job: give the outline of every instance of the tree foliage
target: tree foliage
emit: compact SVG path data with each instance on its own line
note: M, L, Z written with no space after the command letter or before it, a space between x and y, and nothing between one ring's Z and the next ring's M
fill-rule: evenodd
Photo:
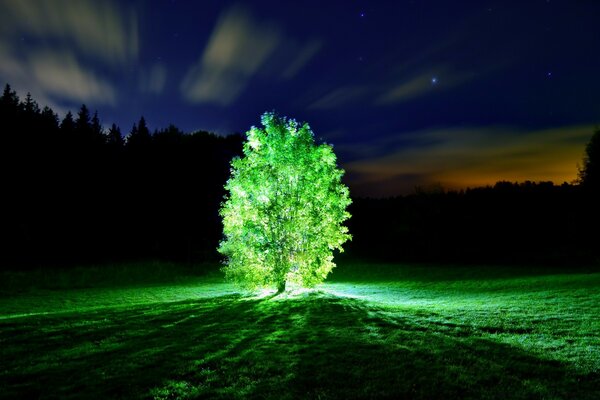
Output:
M219 252L226 256L226 264L223 269L227 278L247 288L255 288L275 285L280 293L288 282L310 287L323 281L335 265L333 261L333 250L343 251L342 244L351 238L343 222L351 216L345 209L351 202L348 188L340 181L344 171L336 167L336 157L331 146L327 144L315 145L313 133L308 124L298 124L295 120L277 116L273 113L264 113L261 119L264 128L253 127L248 131L243 150L244 157L232 159L232 175L225 187L228 193L220 211L223 221L225 239L220 243Z
M580 181L584 188L600 193L600 128L597 128L586 147L583 162L583 166L579 173L580 177Z
M101 115L84 105L74 113L68 112L59 119L51 108L39 106L31 95L20 98L8 83L0 93L0 180L2 184L2 205L0 211L0 269L57 266L63 267L143 260L160 260L191 263L218 259L216 251L222 232L218 209L224 193L223 183L229 175L229 164L233 156L242 154L242 135L222 136L203 131L185 132L173 126L150 133L150 128L142 118L135 124L137 137L127 144L117 124L107 124L108 129L103 129Z

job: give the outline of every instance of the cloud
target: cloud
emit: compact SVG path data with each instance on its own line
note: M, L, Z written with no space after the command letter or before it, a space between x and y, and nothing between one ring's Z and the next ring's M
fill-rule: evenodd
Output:
M248 11L240 6L234 6L226 11L219 20L210 38L207 46L200 60L190 68L182 83L181 89L186 99L193 102L215 103L221 105L228 105L235 101L247 84L249 80L259 69L275 49L282 39L282 35L277 28L254 21Z
M78 102L92 102L96 104L115 104L117 96L114 87L105 80L98 77L92 72L81 66L72 53L40 52L30 55L29 60L29 67L32 77L43 91L48 95Z
M290 79L296 76L303 67L320 51L323 46L323 42L319 40L311 40L298 50L295 52L295 56L283 72L282 75L285 79Z
M20 92L30 92L43 105L48 105L62 113L66 104L76 105L82 102L113 105L117 104L118 92L113 83L105 76L100 75L99 70L118 72L134 64L139 54L138 21L132 8L122 6L119 2L107 0L21 0L17 1L0 0L0 80L7 82Z
M427 72L416 75L411 78L393 86L377 98L375 103L380 105L387 104L405 102L426 95L449 89L460 85L474 78L477 75L467 72L454 72L445 67L438 67L436 68L430 68Z
M365 95L369 93L370 90L364 86L349 85L338 88L335 89L318 99L308 106L309 109L330 109L342 107L357 101Z
M447 188L461 188L488 185L501 180L514 181L553 181L557 183L574 181L577 174L577 165L583 156L583 150L593 131L593 126L578 125L535 131L526 131L504 127L426 130L390 137L378 143L381 155L348 162L345 166L354 178L355 186L365 193L375 193L389 195L412 192L416 181L425 184L440 183Z
M11 84L13 88L22 93L30 92L41 105L47 105L62 114L66 111L61 104L66 100L74 104L84 102L113 105L117 104L117 92L114 86L108 81L80 63L75 55L68 51L54 51L44 50L30 51L27 55L20 57L14 54L8 46L0 44L0 77Z
M31 41L44 43L49 42L60 43L64 46L77 48L78 52L115 66L123 65L136 59L139 52L138 23L137 18L133 10L124 10L111 1L105 0L80 0L76 1L64 0L0 0L0 22L2 35L14 41L24 37Z
M15 58L6 45L0 42L0 78L2 83L10 83L13 89L22 94L26 92L30 92L39 104L50 106L56 113L65 114L67 110L51 99L40 89L38 84L29 77L29 66L25 63Z
M19 60L14 57L10 48L7 43L0 42L0 76L10 80L15 79L19 81L26 81L27 79L26 69Z
M181 84L181 92L186 100L193 103L209 103L225 106L232 104L243 92L252 78L260 74L290 79L296 76L299 72L319 51L324 44L316 38L305 42L299 42L287 37L277 25L255 19L247 9L240 5L234 5L223 12L215 27L200 59L190 67Z
M141 93L155 94L159 94L163 92L167 79L167 70L164 64L156 64L149 69L144 71L143 70L140 76L139 85Z
M308 109L331 109L344 107L359 101L369 102L369 104L382 105L395 104L415 99L419 97L449 89L460 85L474 78L475 74L467 72L455 72L446 67L440 66L433 68L428 68L427 72L423 72L395 85L374 84L370 86L360 85L346 85L333 89L308 105ZM431 80L435 78L435 82Z

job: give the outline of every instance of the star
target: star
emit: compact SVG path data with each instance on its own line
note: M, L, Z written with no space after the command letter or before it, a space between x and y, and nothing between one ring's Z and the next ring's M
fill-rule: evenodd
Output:
M360 14L359 14L361 18L365 17L366 14L364 12L360 12Z

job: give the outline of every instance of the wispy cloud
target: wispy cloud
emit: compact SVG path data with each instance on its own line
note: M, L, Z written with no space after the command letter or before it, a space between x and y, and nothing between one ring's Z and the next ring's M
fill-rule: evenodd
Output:
M154 65L150 68L141 72L139 80L139 88L142 93L155 94L161 94L165 87L167 80L167 69L165 65L159 63Z
M65 0L0 0L0 80L9 83L20 92L29 91L42 104L51 106L57 111L63 111L62 105L68 103L75 106L82 102L114 105L118 103L118 91L107 75L108 71L119 72L125 67L133 65L138 56L139 46L137 17L132 8L124 7L116 1L102 0L98 1L88 0L69 1Z
M334 89L316 100L307 107L310 109L320 109L318 110L331 109L346 106L359 100L371 91L369 88L364 86L351 85L345 86Z
M295 54L288 65L283 72L282 75L285 79L290 79L294 77L299 73L301 69L305 67L308 62L320 51L323 46L323 42L319 40L313 39L304 45L295 50Z
M0 76L20 92L31 92L34 98L43 105L48 105L61 114L66 112L61 104L69 102L74 105L83 102L114 105L117 103L117 91L112 83L81 64L72 52L66 51L61 52L44 50L33 51L22 57L17 56L6 47L0 46Z
M426 95L453 88L465 83L471 79L476 78L475 74L467 72L456 72L446 67L431 68L426 72L413 76L394 85L379 96L374 103L379 104L387 104L405 102Z
M209 103L225 106L232 104L242 93L252 78L258 74L268 61L283 55L283 59L276 60L285 67L278 74L287 79L294 77L321 48L321 42L314 40L298 47L298 52L290 55L289 52L277 52L288 40L281 29L275 24L257 20L244 6L234 5L222 14L216 25L200 59L190 67L181 84L181 91L185 99L194 103Z
M390 137L379 142L381 155L357 160L344 165L353 176L355 184L361 191L389 195L411 192L416 181L421 184L439 183L448 188L460 188L480 186L494 183L501 180L516 181L532 180L539 181L569 182L576 178L578 161L580 162L585 144L591 136L594 127L586 125L579 125L533 131L528 131L505 127L426 130Z
M222 105L229 105L237 98L252 76L256 73L276 47L281 39L281 34L277 29L271 26L265 26L254 20L247 10L239 6L234 6L226 11L221 17L214 30L202 57L189 71L182 82L181 88L184 95L189 101L196 102L216 103Z
M12 82L14 78L19 81L26 81L27 79L26 68L23 67L23 63L14 56L8 43L0 41L0 76Z
M27 40L46 42L59 42L64 45L72 48L76 48L78 52L105 62L112 65L122 65L135 59L138 55L139 49L138 26L136 14L131 10L123 9L114 2L106 0L80 0L76 1L66 0L0 0L0 22L2 35L14 40L24 36Z
M366 105L387 105L400 103L413 100L419 97L435 94L461 85L476 77L476 75L466 71L458 72L450 68L441 66L427 68L426 71L395 83L374 83L370 85L355 85L349 84L334 88L309 103L308 108L323 110L344 107L360 102Z
M98 77L91 71L86 69L78 62L73 54L67 52L63 53L49 52L45 51L32 54L29 58L29 65L31 76L38 84L40 88L48 95L78 102L92 102L96 104L108 104L115 105L117 96L115 88L106 80Z

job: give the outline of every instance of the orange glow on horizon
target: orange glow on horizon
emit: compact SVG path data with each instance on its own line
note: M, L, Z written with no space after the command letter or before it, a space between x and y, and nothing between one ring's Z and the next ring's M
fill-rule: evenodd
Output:
M413 144L376 158L367 158L349 163L344 167L355 176L352 186L357 195L368 195L382 197L413 193L416 186L440 185L445 189L456 190L494 185L498 181L520 182L529 181L536 182L551 181L557 184L572 183L576 180L586 144L594 132L593 126L570 126L531 132L521 132L504 128L451 130L434 130L411 133L410 138Z

